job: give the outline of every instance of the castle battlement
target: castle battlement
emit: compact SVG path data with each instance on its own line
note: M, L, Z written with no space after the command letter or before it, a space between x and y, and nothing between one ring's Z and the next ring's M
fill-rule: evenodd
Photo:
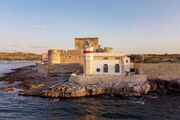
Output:
M128 58L125 54L121 53L114 53L114 52L113 48L109 47L100 48L99 41L100 40L96 37L92 37L94 38L75 38L75 49L73 50L49 50L48 53L48 67L49 65L66 64L80 64L84 69L84 74L87 75L116 75L129 74L130 72L130 58Z

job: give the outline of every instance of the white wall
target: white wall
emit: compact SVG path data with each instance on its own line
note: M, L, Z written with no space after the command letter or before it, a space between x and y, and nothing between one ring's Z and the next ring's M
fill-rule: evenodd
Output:
M126 72L130 72L131 67L130 58L127 57L123 59L124 61L124 71ZM129 62L126 62L127 61Z
M113 74L121 75L122 73L122 61L120 60L94 60L93 63L93 74L98 75L115 75ZM104 64L108 64L108 73L105 73L103 72L103 68ZM120 72L119 73L115 73L115 65L118 64L120 65ZM100 72L95 71L97 70L95 69L100 68Z

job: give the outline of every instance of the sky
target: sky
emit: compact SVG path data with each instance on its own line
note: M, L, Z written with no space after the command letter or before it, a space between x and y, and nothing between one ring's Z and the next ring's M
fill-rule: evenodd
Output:
M161 54L167 53L171 54L180 53L180 0L0 0L0 52L24 52L43 53L50 49L74 49L74 37L98 37L101 45L105 47L107 46L115 48L116 53L120 51L129 54L140 54L144 53Z

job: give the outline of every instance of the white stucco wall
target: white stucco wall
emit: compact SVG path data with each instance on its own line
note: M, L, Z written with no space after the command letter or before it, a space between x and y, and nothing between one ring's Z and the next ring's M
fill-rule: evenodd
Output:
M130 72L131 67L130 58L127 57L123 59L124 61L124 71L126 72ZM127 61L128 61L128 62L127 63Z
M115 75L113 74L121 75L122 73L122 61L120 60L94 60L93 63L93 74L96 75ZM115 73L115 65L118 64L120 65L120 72L119 73ZM104 73L103 70L103 68L104 64L108 64L108 73ZM95 69L100 68L100 72L95 71L97 70Z

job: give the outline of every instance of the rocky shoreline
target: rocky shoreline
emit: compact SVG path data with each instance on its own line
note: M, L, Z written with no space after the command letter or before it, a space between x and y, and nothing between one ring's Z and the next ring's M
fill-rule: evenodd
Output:
M135 96L139 96L143 94L147 94L150 88L150 85L144 80L147 78L142 78L138 77L136 80L136 82L132 82L125 77L124 76L124 81L116 80L116 78L112 79L112 77L109 81L109 78L103 79L105 80L101 80L99 79L103 77L90 77L89 81L88 82L87 77L83 77L79 76L80 78L84 78L85 79L84 81L86 82L78 81L74 81L74 77L73 79L71 76L70 81L69 81L55 87L43 93L43 96L52 97L77 97L92 96L105 94L124 95ZM141 81L139 80L138 79L138 78L142 80ZM72 78L73 80L71 80ZM91 82L92 81L94 82Z
M113 80L108 80L109 78L107 77L102 79L101 77L97 78L98 77L91 78L95 80L87 81L90 79L82 76L80 80L76 80L77 76L71 76L71 73L62 74L56 75L58 76L44 77L42 76L37 73L37 66L29 66L27 67L19 68L14 70L13 72L5 74L4 76L0 78L1 80L9 83L13 83L14 82L19 81L19 84L10 86L7 86L1 89L2 92L12 91L16 89L21 89L24 91L19 92L19 95L28 96L52 97L63 97L61 98L77 97L92 96L106 94L110 94L126 96L140 96L144 94L147 94L151 92L160 91L167 91L180 92L180 80L158 80L148 79L144 76L139 76L127 77L121 78L121 82L116 78L111 79Z

